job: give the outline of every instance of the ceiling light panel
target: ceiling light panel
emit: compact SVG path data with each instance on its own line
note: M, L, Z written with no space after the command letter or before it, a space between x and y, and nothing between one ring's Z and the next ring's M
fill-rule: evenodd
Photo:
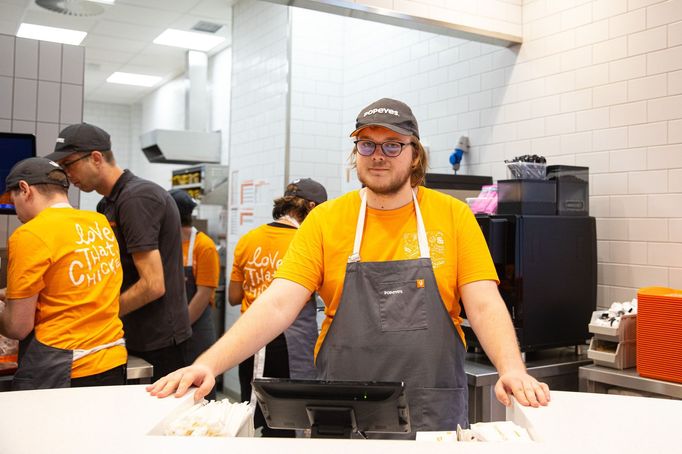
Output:
M115 72L106 79L107 83L112 83L148 87L152 87L160 81L163 77L140 74L121 72Z
M210 35L203 33L190 32L174 29L167 29L157 37L153 42L157 44L195 50L207 52L212 49L224 41L225 37Z
M61 28L51 27L26 23L22 23L20 26L16 36L26 38L59 43L75 45L79 45L88 33L79 31Z

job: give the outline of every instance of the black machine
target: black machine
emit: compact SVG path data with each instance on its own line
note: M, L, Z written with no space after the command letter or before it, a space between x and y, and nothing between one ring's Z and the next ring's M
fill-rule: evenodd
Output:
M364 436L364 432L410 433L409 410L402 382L363 382L302 380L271 378L255 378L252 384L262 412L269 427L283 429L311 429L312 438L350 438L353 432Z
M487 241L500 281L499 290L510 312L522 352L526 352L555 347L582 345L589 338L588 329L591 314L596 306L597 276L596 229L595 218L586 216L526 215L477 215L477 219ZM472 330L464 326L468 347L480 347Z

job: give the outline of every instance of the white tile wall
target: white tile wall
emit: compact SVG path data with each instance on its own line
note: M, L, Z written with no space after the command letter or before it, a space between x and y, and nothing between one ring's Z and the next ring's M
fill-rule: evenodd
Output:
M272 200L284 190L284 179L286 130L288 59L289 9L283 6L250 0L236 3L233 7L233 29L230 125L230 145L229 162L232 170L239 169L231 188L238 188L240 184L249 180L259 180L265 182L260 191L261 200L252 207L256 215L252 225L245 224L235 227L241 234L253 227L271 220ZM236 368L224 374L224 386L239 395L239 383ZM231 267L235 239L229 237L227 270ZM227 311L226 329L239 317L239 311ZM325 71L316 66L309 76L314 80L324 80L316 71ZM310 112L303 110L301 116L306 119ZM314 117L316 108L311 108ZM320 108L321 114L327 114Z
M0 132L30 133L36 135L36 151L38 156L43 156L53 151L55 143L60 127L70 123L77 123L82 121L83 62L84 48L44 42L0 34ZM19 224L16 216L0 215L0 247L5 247L8 236ZM62 67L70 67L71 78L65 80L62 76ZM72 204L77 206L79 202L78 194L74 191L69 197ZM69 93L69 101L64 101L63 93ZM66 102L67 109L60 107ZM64 52L64 48L69 48L68 52Z

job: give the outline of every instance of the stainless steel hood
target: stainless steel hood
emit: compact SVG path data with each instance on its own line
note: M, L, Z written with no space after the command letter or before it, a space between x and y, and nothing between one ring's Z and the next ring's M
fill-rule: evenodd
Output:
M221 135L219 131L208 132L208 123L209 101L207 86L207 79L208 57L204 52L188 51L187 56L187 71L189 86L186 95L186 130L155 129L140 135L140 141L142 150L149 161L155 163L188 164L211 163L220 163L221 155Z
M220 163L221 133L183 130L172 130L156 129L140 135L140 141L142 150L149 161L155 163L190 164L207 163Z

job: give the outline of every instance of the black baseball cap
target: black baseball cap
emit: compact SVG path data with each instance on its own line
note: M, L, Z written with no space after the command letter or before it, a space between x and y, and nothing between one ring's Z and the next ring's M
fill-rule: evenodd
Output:
M351 137L357 135L359 131L369 126L381 126L403 135L413 135L419 139L418 124L409 106L402 102L388 98L382 98L361 110L356 119L356 129L351 133Z
M33 157L22 160L13 166L5 180L6 190L11 190L18 189L20 180L26 181L29 185L44 184L54 184L68 189L69 185L69 180L62 168L55 162L43 157ZM53 172L59 172L64 175L64 179L55 178Z
M85 123L81 123L68 126L61 131L57 139L54 152L45 157L57 161L65 158L75 152L102 151L107 151L111 150L111 144L110 135L105 131L97 126Z
M295 185L297 189L285 191L284 196L294 196L302 198L306 200L312 201L319 205L327 200L327 192L323 185L309 178L294 179L290 184Z
M192 212L197 205L193 198L184 190L180 189L173 189L168 192L174 200L177 206L180 213L184 215L189 214L191 215Z

